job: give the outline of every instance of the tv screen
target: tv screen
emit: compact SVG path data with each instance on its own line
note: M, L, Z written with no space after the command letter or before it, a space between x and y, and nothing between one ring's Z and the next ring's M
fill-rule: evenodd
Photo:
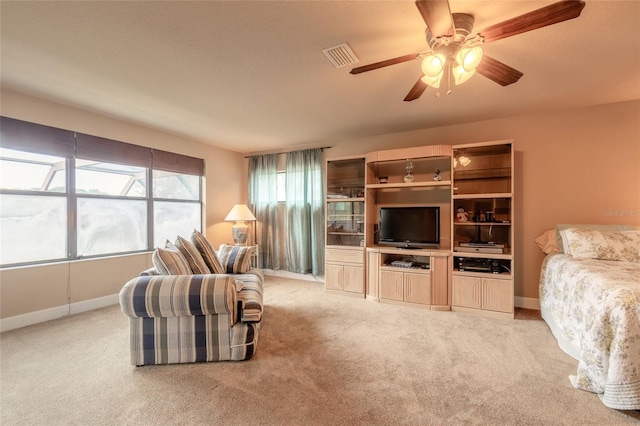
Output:
M381 207L379 210L379 234L378 243L408 248L428 246L439 246L440 216L440 208L436 206L421 206L419 207Z

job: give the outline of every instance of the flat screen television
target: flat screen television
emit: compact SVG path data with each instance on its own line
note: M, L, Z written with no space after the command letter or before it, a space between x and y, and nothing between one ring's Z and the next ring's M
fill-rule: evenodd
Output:
M434 206L418 206L414 207L379 207L379 231L378 244L391 245L399 247L408 248L435 247L439 246L440 220L440 207Z

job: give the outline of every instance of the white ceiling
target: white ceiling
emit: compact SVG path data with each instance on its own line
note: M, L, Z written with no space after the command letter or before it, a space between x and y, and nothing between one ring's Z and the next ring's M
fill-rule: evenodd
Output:
M544 111L640 99L640 1L588 1L579 18L485 45L485 53L525 73L518 83L503 87L479 75L454 89L453 94L436 98L431 87L416 101L403 103L403 98L421 74L419 61L412 61L357 75L349 75L350 67L335 69L321 50L348 41L362 65L428 49L424 35L425 25L413 1L166 1L60 1L42 2L1 0L1 85L7 88L150 127L242 153L320 145L362 137ZM554 1L449 1L452 12L473 13L477 30L546 5Z

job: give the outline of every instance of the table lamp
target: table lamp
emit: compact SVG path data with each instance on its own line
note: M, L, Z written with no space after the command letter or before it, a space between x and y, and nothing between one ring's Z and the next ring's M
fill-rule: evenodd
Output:
M236 204L226 216L225 221L234 221L236 222L232 229L233 241L236 246L246 246L248 237L248 226L245 221L256 221L255 217L246 205L242 204Z

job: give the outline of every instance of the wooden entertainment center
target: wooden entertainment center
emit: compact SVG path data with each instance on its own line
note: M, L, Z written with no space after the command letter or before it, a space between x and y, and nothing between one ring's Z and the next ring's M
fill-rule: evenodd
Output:
M450 310L501 318L513 318L514 217L513 188L513 143L509 140L460 145L433 145L373 152L360 156L326 159L326 248L325 291L359 297L382 303L389 303L435 310ZM439 231L437 241L424 244L407 240L406 245L401 241L379 240L381 208L393 210L397 207L428 207L439 211L439 218L428 224ZM408 221L404 226L415 226Z

